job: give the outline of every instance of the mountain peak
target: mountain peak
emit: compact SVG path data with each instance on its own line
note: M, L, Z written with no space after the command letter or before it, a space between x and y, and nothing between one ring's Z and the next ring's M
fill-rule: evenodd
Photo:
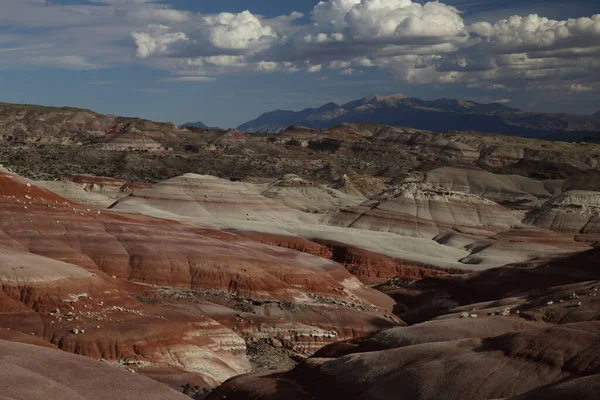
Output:
M359 100L353 102L347 103L348 105L357 106L368 105L372 105L384 102L388 103L393 104L401 100L408 98L408 97L400 93L396 93L398 94L394 94L387 96L383 96L376 94L372 94L365 97Z
M330 102L318 108L317 110L323 112L334 110L339 108L341 107L337 104L333 102Z
M201 121L196 121L198 122L187 122L179 126L182 128L188 126L204 129L208 129L210 128Z
M361 99L366 103L373 103L378 102L384 99L384 97L380 95L376 94L371 94Z
M401 93L397 93L385 97L385 100L399 100L408 98L409 97Z
M343 104L341 107L334 103L329 103L317 108L311 108L296 112L292 111L282 111L263 114L257 119L241 125L239 129L246 132L254 132L277 133L292 125L299 125L313 129L325 129L346 123L372 123L443 132L450 130L488 132L521 136L550 137L566 137L573 142L571 131L600 131L600 123L593 118L573 115L559 118L552 115L536 113L525 113L519 109L508 107L501 102L483 103L466 99L452 99L422 100L399 94L384 96L374 94ZM570 128L565 130L565 117Z
M198 121L196 122L188 122L179 126L179 128L190 127L201 129L212 130L223 130L222 128L218 127L212 127L205 125L202 121Z

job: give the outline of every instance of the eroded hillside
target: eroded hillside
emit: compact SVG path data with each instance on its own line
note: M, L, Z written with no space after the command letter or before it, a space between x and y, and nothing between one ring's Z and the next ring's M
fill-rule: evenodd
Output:
M276 135L258 135L173 126L144 120L101 115L85 110L3 105L1 109L0 232L0 344L6 351L0 362L12 382L35 375L43 388L56 379L78 393L90 377L82 372L74 383L36 363L45 358L65 367L103 373L133 390L146 382L154 393L181 399L178 392L197 397L255 399L396 398L398 381L410 399L437 399L441 390L453 399L540 398L566 392L586 399L597 390L597 348L600 278L597 245L600 240L600 144L551 142L472 132L437 133L376 124L346 124L321 131L294 126ZM28 348L28 358L14 357Z

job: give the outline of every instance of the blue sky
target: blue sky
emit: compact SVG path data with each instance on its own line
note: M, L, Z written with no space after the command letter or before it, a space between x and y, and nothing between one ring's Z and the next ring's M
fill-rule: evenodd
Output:
M427 99L446 97L488 102L499 101L508 105L535 111L589 113L600 111L600 3L596 0L574 1L552 0L447 0L439 3L405 0L330 0L326 1L226 0L215 1L199 0L0 0L0 101L84 107L111 114L135 116L178 123L200 120L210 125L233 127L273 109L301 109L334 101L340 103L375 93L384 95L396 93Z

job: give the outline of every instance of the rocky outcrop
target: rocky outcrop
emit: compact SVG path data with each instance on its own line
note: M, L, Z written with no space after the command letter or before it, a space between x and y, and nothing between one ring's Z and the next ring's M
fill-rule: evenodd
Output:
M118 148L128 148L127 144L133 144L135 148L143 149L153 148L152 141L144 136L136 135L136 133L177 132L178 128L169 123L161 123L135 118L118 117L111 115L103 115L89 110L70 107L48 107L42 106L0 103L0 126L2 133L0 138L10 143L38 145L43 144L59 144L64 145L75 144L82 145L89 142L107 142L106 146L114 146Z
M513 208L521 208L530 209L539 205L544 201L558 194L563 181L553 182L539 181L517 175L504 175L494 174L476 167L449 166L434 169L426 173L425 182L435 185L440 185L450 190L468 193L480 196L500 204L505 204Z
M63 197L78 203L99 208L108 208L117 200L128 195L135 189L143 188L150 185L138 182L129 182L112 178L87 175L72 175L61 181L35 181L36 186L43 187Z
M328 187L324 185L318 185L303 179L296 175L288 174L268 185L265 189L261 191L261 195L275 200L290 208L304 212L317 214L334 212L340 209L357 205L364 201L364 197L345 193Z
M382 283L392 279L408 281L414 281L433 276L446 276L452 273L459 273L464 271L452 270L454 271L446 270L414 262L405 261L387 256L355 246L333 241L322 240L317 241L326 246L331 252L331 259L343 265L351 273L365 283L373 285Z
M565 253L585 251L590 248L588 243L576 240L572 235L565 233L559 233L533 227L520 227L508 230L486 238L477 239L473 241L467 236L456 233L441 235L435 238L438 242L453 246L463 246L470 251L470 255L462 259L461 262L470 266L475 269L484 269L490 266L521 262L539 258L559 256Z
M149 135L149 134L135 130L130 131L121 131L108 133L101 139L101 148L107 150L126 150L149 151L160 151L165 150L164 146L162 145Z
M582 191L569 191L548 201L538 210L533 211L525 218L524 222L530 224L546 229L558 232L562 232L588 234L596 234L600 233L600 192Z
M242 147L246 145L248 141L244 135L238 131L234 129L229 129L209 143L219 149L229 149L238 147Z
M474 231L489 232L504 230L520 223L518 219L513 213L493 202L474 195L449 191L443 188L419 183L405 183L391 189L385 193L358 206L344 210L331 218L331 224L350 228L392 232L406 236L420 237L430 239L442 233L446 233L455 229L466 229L470 228Z
M365 340L353 340L325 347L308 360L290 371L247 375L230 380L217 389L209 398L251 398L255 399L302 398L392 399L398 396L398 387L402 387L402 396L411 399L462 399L466 396L484 400L500 398L537 399L566 397L591 399L597 388L598 357L592 349L599 347L600 279L596 249L572 257L488 271L458 278L431 278L406 287L404 296L409 312L424 312L425 299L431 302L444 299L448 309L428 317L429 321L383 331Z
M351 272L366 282L377 283L394 277L411 278L429 276L430 272L420 272L421 265L428 271L432 266L448 269L483 269L526 260L543 255L585 250L589 245L576 243L566 234L557 234L539 229L523 229L520 222L521 212L511 211L483 197L421 182L422 178L402 183L367 201L290 174L271 182L255 184L229 181L212 177L188 174L147 188L137 190L129 196L118 201L112 206L114 210L141 212L152 216L223 227L267 243L322 255L311 242L334 242L354 254L363 254L352 260L339 259ZM500 187L496 193L503 193Z
M301 213L259 194L260 189L251 185L240 182L232 182L214 177L191 174L187 174L180 177L174 178L146 189L138 190L115 203L112 208L116 210L140 212L160 217L173 218L200 218L207 222L218 218L244 220L298 221Z
M438 133L371 124L347 124L319 131L295 126L276 136L184 129L137 119L106 118L102 131L92 132L87 122L66 109L58 131L48 122L47 140L34 135L34 118L52 117L38 112L18 115L24 127L15 138L4 137L0 151L4 164L48 181L39 185L5 170L0 170L0 340L56 348L147 376L197 397L234 375L283 367L292 372L242 376L230 381L214 395L245 398L265 397L384 398L398 396L397 381L408 398L466 397L489 398L591 393L582 388L599 369L583 347L595 348L599 313L598 250L591 247L600 237L594 230L594 192L598 185L600 147L590 144L558 143L465 132ZM111 137L124 143L135 137L169 151L151 152L138 145L102 149L102 140ZM368 113L374 101L392 106L408 99L375 97L354 106ZM473 108L474 104L443 102L435 107ZM335 104L322 111L335 116Z
M355 175L349 176L345 174L331 185L333 188L349 195L360 197L371 197L376 196L385 191L388 187L384 179L376 177L361 175Z
M248 371L251 367L246 357L246 340L281 337L299 352L311 353L333 341L364 335L398 324L399 320L388 315L393 302L390 298L363 285L340 265L330 260L280 247L269 246L231 233L144 216L89 208L66 200L13 174L4 172L0 177L0 327L36 336L66 351L123 365L150 376L180 376L175 381L188 377L208 389L232 376Z
M272 399L288 396L292 398L302 398L298 393L317 399L340 397L351 399L390 399L397 395L398 384L403 388L403 397L413 399L438 399L442 398L463 399L466 394L475 399L508 398L560 381L567 382L594 372L597 367L597 362L590 349L598 345L597 339L598 325L593 323L581 323L558 327L539 328L507 333L486 339L472 337L464 339L432 342L418 345L367 352L361 351L361 345L351 354L331 359L316 358L290 372L240 377L230 381L214 392L212 397Z

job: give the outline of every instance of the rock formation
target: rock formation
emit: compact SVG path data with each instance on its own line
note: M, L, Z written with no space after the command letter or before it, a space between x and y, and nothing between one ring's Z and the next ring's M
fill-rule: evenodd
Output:
M494 174L479 168L452 166L433 169L426 173L425 181L430 184L444 186L450 190L468 193L484 197L497 203L520 207L532 207L539 206L541 202L559 194L564 181L540 181L517 175L502 175Z
M540 208L531 212L525 220L525 222L543 228L559 232L577 233L586 234L596 234L600 233L600 192L582 191L570 191L549 200Z
M203 398L216 387L212 398L397 398L399 387L408 399L469 398L480 399L593 398L599 367L591 349L597 348L599 299L597 210L600 185L600 147L591 143L561 143L452 130L441 133L376 124L348 123L321 130L294 126L277 135L244 134L232 129L226 132L96 114L86 110L1 105L0 157L5 168L0 169L0 357L10 391L1 390L12 398L37 398L43 394L33 384L20 394L14 392L15 383L26 378L57 397L80 397L83 384L90 388L90 398L117 395L101 376L125 386L123 397L143 385L162 398L179 397L161 383L195 398ZM401 96L373 97L351 105L363 113L412 101ZM456 114L479 107L473 103L442 101L429 104ZM317 112L335 120L342 112L331 103ZM71 383L61 371L46 371L53 362L82 381ZM22 360L2 355L28 353Z
M193 374L189 379L208 389L234 375L248 371L251 367L245 355L246 343L237 332L248 338L282 337L299 352L313 352L323 345L340 339L362 335L400 323L387 314L393 303L390 298L363 285L339 264L308 254L258 243L230 233L141 216L88 208L66 200L5 170L0 177L1 226L0 245L0 327L42 338L65 351L127 365L139 372L171 382L180 381L179 376Z
M470 229L474 232L481 231L486 231L490 232L509 229L511 226L519 224L519 220L513 213L490 201L473 195L449 191L431 185L408 182L395 187L380 195L356 207L344 210L331 219L332 224L345 227L398 233L404 236L412 236L430 239L442 233L446 233L455 229Z
M228 398L274 399L283 397L323 399L337 397L352 399L397 399L398 387L402 387L402 396L412 399L439 399L442 392L444 398L463 399L466 395L476 399L511 398L528 399L571 394L575 398L592 398L598 386L598 357L592 349L599 347L598 336L600 326L596 320L600 312L598 262L598 251L593 250L567 259L497 270L460 278L437 278L412 288L433 301L443 297L453 303L437 319L406 327L399 327L381 332L368 339L335 344L322 349L313 357L291 371L245 375L228 381L213 393L209 399ZM425 312L422 305L404 314L420 312ZM479 294L468 291L469 287L477 288ZM526 279L525 275L536 275L537 279ZM518 287L510 285L520 278ZM418 295L403 296L408 300ZM496 288L486 292L486 286Z
M303 179L296 175L289 174L269 184L261 193L261 195L275 200L290 208L310 213L325 213L334 212L340 209L360 204L364 199L360 194L356 195L357 189L354 194L345 193L323 185L317 185Z

